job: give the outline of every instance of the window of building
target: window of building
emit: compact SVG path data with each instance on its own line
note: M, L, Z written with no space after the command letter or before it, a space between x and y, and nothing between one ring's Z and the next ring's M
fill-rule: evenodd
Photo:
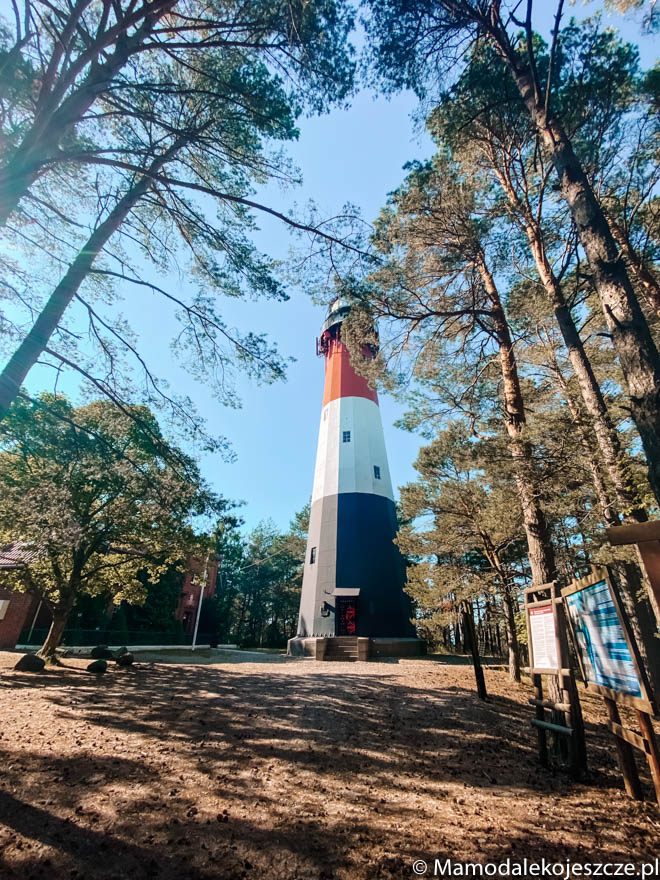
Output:
M310 554L310 564L314 564L316 560L316 552L317 548L312 546Z
M380 467L375 465L374 468L374 475L375 479L381 479L381 472Z
M343 442L346 443L351 441L351 434L350 430L348 431L343 431Z

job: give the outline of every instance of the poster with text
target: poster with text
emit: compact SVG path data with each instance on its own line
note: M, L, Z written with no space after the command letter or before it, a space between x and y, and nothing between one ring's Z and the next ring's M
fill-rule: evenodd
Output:
M558 669L558 664L555 619L552 605L529 609L529 633L531 642L533 665L535 669Z
M567 607L587 681L624 694L642 698L642 691L628 643L621 624L607 582L602 580L565 597Z

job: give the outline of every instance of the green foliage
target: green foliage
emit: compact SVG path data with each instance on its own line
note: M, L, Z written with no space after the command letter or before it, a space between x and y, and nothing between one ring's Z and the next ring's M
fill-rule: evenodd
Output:
M619 39L614 31L602 28L599 16L579 23L572 21L562 29L553 61L553 74L549 98L586 170L592 175L600 172L622 148L622 138L629 123L628 111L637 109L641 79L636 47ZM535 151L538 166L529 165L532 176L543 174L544 162L537 145L535 128L520 93L499 53L490 42L476 43L467 57L465 66L451 87L441 94L436 107L429 117L429 129L453 154L460 153L464 159L484 151L489 143L512 151L512 159L516 158L519 150ZM541 81L546 81L550 59L548 48L536 37L535 42L536 64ZM520 179L515 181L521 189L526 183Z
M640 22L643 30L649 33L657 32L660 28L660 11L658 10L656 0L605 0L605 4L606 8L612 8L621 13L628 15L633 14Z
M458 63L465 50L480 32L480 19L486 16L485 4L432 2L434 0L369 0L364 4L368 42L368 55L373 79L384 91L393 91L403 88L411 88L422 98L447 76L452 67Z
M520 645L528 646L528 638L526 618L526 613L522 610L516 613L515 622L518 641Z
M305 505L294 517L287 532L281 532L270 522L262 523L247 536L242 533L242 520L228 512L221 516L215 531L215 551L219 563L214 597L203 602L199 632L214 633L219 643L232 643L247 647L282 648L295 633L297 621L309 516L309 505Z
M270 647L284 647L288 638L295 634L299 605L306 541L306 535L303 529L308 512L304 510L297 515L288 533L281 533L269 522L262 523L248 536L238 594L236 598L235 638L238 643L247 646Z
M142 571L138 572L138 578L147 590L143 605L123 605L128 621L128 630L133 631L147 631L168 633L178 631L178 624L174 616L181 593L184 574L181 566L170 565L154 582L150 581L148 575Z
M242 583L241 574L245 559L245 545L240 529L242 521L235 517L225 517L220 520L216 533L215 551L219 560L215 592L215 598L218 608L219 626L217 632L220 643L235 643L238 602Z
M125 644L129 641L129 631L126 608L123 602L116 610L110 622L109 628L112 632L117 634L117 639L120 643Z
M195 518L222 511L227 504L206 489L195 463L181 452L168 447L152 414L145 408L139 409L137 422L105 400L75 408L62 396L42 394L35 402L19 398L0 427L0 535L6 543L16 539L36 551L36 557L26 570L5 575L14 588L28 589L43 598L56 619L66 620L76 599L82 595L110 597L116 603L140 604L147 598L147 584L157 582L171 567L185 561L199 545L192 526Z
M509 463L500 445L490 440L477 440L458 422L451 428L437 433L432 443L421 449L415 467L419 474L418 481L404 486L401 491L402 514L411 523L400 530L398 543L402 551L416 558L417 562L408 572L408 591L413 598L424 626L437 645L442 639L442 631L456 622L456 609L460 603L486 597L488 602L483 615L478 621L478 631L491 623L497 627L504 618L505 602L520 600L519 590L525 584L527 572L521 543L522 518Z
M462 645L457 603L471 601L482 645L503 625L512 661L520 628L518 605L532 570L536 581L581 576L589 563L603 560L603 516L612 516L612 496L625 516L652 500L626 407L623 376L611 345L612 326L605 321L580 244L586 218L570 212L557 184L557 157L550 147L541 104L548 108L602 204L634 274L637 293L648 308L658 310L656 211L658 131L654 116L655 80L639 71L637 50L595 18L562 27L552 48L496 4L415 0L368 0L366 13L372 74L386 92L408 85L434 106L427 123L438 149L432 160L408 164L406 179L390 196L375 225L372 242L381 260L365 277L346 276L339 286L359 304L346 326L346 339L355 357L376 316L380 332L380 356L361 372L395 390L410 404L402 426L421 432L429 442L416 463L420 478L403 489L400 547L414 562L407 579L420 616L419 626L438 644ZM536 110L526 98L525 85L536 90ZM595 401L602 399L607 415L595 419ZM574 356L581 333L585 356Z
M193 376L204 380L224 404L238 405L233 379L237 368L266 383L283 378L287 362L260 329L231 327L222 314L220 296L287 299L278 264L253 246L254 210L262 209L296 225L296 220L254 200L255 191L271 180L297 182L297 174L280 152L281 144L298 137L296 121L302 112L323 112L352 92L355 64L349 39L354 16L350 5L329 0L256 0L247 12L241 3L187 1L128 9L125 5L37 0L20 16L9 16L0 36L3 86L0 90L0 225L11 216L0 241L1 292L11 302L12 318L3 324L5 349L19 356L20 368L3 376L2 413L38 356L80 372L120 405L137 400L165 409L179 424L215 449L224 446L208 435L189 398L172 395L139 350L137 335L118 313L114 300L123 293L146 298L145 311L153 311L153 296L181 322L171 349ZM67 315L32 337L24 333L55 291ZM136 370L145 390L139 399L132 389ZM70 331L42 351L60 325ZM183 291L176 279L187 278Z
M208 637L211 642L219 641L218 636L223 624L222 615L222 608L216 596L203 599L200 615L198 632L200 640L204 640Z

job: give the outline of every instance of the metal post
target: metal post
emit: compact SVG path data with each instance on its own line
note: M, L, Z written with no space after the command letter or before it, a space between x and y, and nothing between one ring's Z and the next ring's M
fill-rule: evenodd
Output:
M28 646L31 640L34 629L43 603L43 599L40 599L37 609L35 614L28 634L27 640Z
M206 587L208 572L208 567L211 549L209 549L206 556L203 576L200 587L200 593L193 636L191 650L195 650L199 624L204 593Z

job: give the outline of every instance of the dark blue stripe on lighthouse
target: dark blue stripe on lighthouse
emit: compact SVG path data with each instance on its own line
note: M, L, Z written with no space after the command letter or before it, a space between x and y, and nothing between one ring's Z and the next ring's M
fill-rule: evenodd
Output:
M361 493L340 493L337 497L336 587L342 589L359 589L358 635L377 637L407 637L416 635L410 620L412 610L410 598L402 591L405 578L405 562L393 541L397 528L396 512L393 500L380 495Z

